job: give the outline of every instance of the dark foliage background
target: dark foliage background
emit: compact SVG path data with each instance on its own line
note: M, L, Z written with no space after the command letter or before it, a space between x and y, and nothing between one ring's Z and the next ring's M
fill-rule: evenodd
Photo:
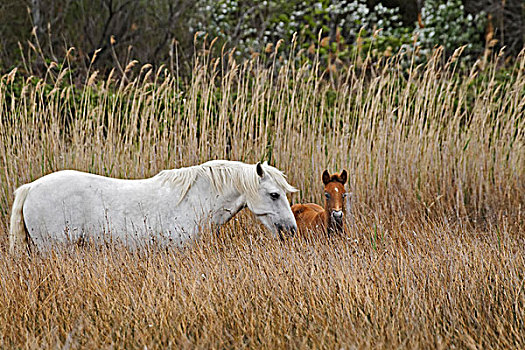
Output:
M377 56L388 55L409 47L423 59L434 46L443 45L448 55L458 46L468 43L466 58L475 59L481 57L485 48L498 49L505 46L508 57L515 57L523 47L525 6L523 0L450 0L360 0L356 1L338 0L303 1L293 0L255 1L251 0L4 0L0 4L0 71L6 72L17 66L23 66L30 74L40 75L46 72L46 59L58 62L65 57L68 49L74 47L68 58L77 61L78 72L86 71L92 60L95 68L106 74L113 67L123 67L133 59L142 64L151 63L157 66L164 64L171 66L189 67L195 52L195 40L218 38L215 48L219 51L225 43L228 48L236 47L236 57L242 58L261 52L283 39L283 44L279 46L286 56L293 34L298 33L298 43L306 49L316 42L321 29L326 64L340 64L361 49L374 49ZM414 41L424 49L422 54L413 49ZM425 29L428 33L420 35L420 29ZM93 56L96 50L100 50L93 61ZM371 45L371 37L378 39ZM360 29L362 40L357 40ZM418 42L416 36L426 39ZM447 51L447 45L454 46Z

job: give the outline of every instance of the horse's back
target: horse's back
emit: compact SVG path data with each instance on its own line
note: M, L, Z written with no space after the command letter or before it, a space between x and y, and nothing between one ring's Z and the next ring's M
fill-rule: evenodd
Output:
M114 185L117 183L123 183L129 181L129 180L118 179L75 170L62 170L60 171L54 172L44 176L32 182L31 186L34 190L37 186L50 185L57 185L63 188L72 187L78 187L84 184L103 184Z
M323 213L325 212L324 208L314 203L308 203L304 204L296 204L292 206L292 211L295 217L298 227L299 231L303 231L307 229L312 230L319 228L323 225Z
M36 180L30 184L30 190L23 208L24 219L29 236L34 244L39 247L57 243L65 243L86 238L94 239L103 238L108 231L114 236L126 227L126 222L120 222L119 217L123 217L126 212L140 210L132 207L137 205L137 196L133 194L135 188L139 192L143 182L117 179L71 170L63 170L45 176ZM136 226L142 227L143 219L139 217L134 220Z

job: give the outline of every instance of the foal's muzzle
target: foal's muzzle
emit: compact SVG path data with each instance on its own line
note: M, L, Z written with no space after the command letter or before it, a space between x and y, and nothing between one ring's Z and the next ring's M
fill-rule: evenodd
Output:
M332 211L332 215L333 219L337 220L338 221L342 221L343 217L343 212L341 211Z

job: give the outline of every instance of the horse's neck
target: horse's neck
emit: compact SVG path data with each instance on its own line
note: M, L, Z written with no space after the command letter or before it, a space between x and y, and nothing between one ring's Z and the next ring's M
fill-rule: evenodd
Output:
M237 191L233 191L228 194L220 195L222 196L217 197L217 201L212 211L212 221L216 224L221 225L227 222L241 210L246 206L246 199L244 195L240 195Z
M225 189L223 193L217 194L212 188L211 184L208 181L201 179L195 182L186 196L197 198L195 199L199 202L197 204L201 209L203 215L209 219L215 224L221 225L227 222L242 209L246 206L246 198L234 189Z

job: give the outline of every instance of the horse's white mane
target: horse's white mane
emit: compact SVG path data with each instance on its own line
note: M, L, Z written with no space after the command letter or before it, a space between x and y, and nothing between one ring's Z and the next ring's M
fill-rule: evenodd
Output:
M213 160L199 165L176 169L168 170L163 170L154 177L160 181L181 188L181 195L179 201L182 201L191 187L198 177L203 177L207 179L217 193L223 193L225 189L233 187L240 193L245 194L249 200L253 200L258 197L259 177L256 172L256 168L255 164L248 164L236 161L218 160ZM284 174L277 168L270 166L265 162L261 164L266 176L270 176L281 189L286 192L296 192L297 190L287 182Z

